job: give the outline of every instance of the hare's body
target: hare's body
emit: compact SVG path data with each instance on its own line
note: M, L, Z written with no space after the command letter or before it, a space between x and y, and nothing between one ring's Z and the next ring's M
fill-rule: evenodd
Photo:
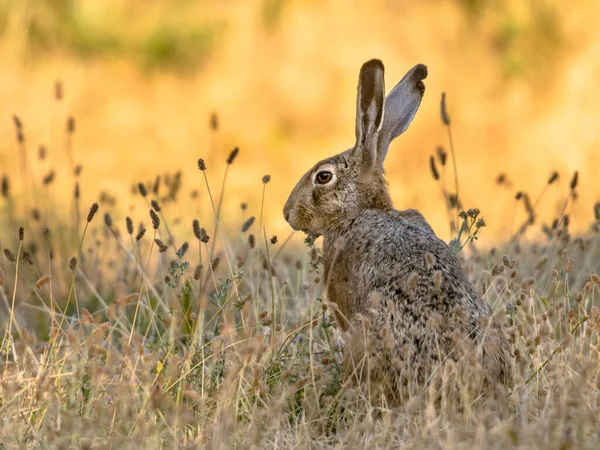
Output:
M318 163L297 183L284 208L284 216L293 228L323 235L324 280L328 298L339 325L345 331L344 370L347 377L374 387L379 386L391 403L399 403L408 394L428 384L451 363L462 363L475 378L478 386L508 381L510 360L506 340L499 326L491 318L491 309L479 296L447 245L439 239L421 214L414 210L398 211L393 208L384 176L383 163L390 142L407 128L418 108L424 92L423 80L427 74L425 66L415 65L386 98L383 77L383 64L373 59L362 66L359 78L356 127L356 143L353 148Z
M507 381L509 377L509 355L505 340L495 323L484 320L490 317L491 309L478 296L472 284L464 274L457 259L443 241L439 240L421 215L415 211L377 210L372 209L364 211L352 221L324 236L323 249L327 295L338 322L346 333L348 346L345 350L344 365L346 376L360 381L369 378L379 384L388 398L395 404L416 388L423 387L443 361L462 359L465 350L474 350L483 372L480 381ZM468 342L459 342L466 338Z

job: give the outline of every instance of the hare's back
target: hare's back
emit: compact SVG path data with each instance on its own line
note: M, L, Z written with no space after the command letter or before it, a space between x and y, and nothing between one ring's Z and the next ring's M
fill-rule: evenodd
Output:
M387 212L374 210L367 210L354 223L350 246L354 248L359 265L360 281L365 292L378 291L391 298L412 303L415 299L421 307L431 307L447 309L462 305L476 315L489 314L489 308L477 295L473 285L462 270L460 263L447 244L438 238L420 213L412 210Z

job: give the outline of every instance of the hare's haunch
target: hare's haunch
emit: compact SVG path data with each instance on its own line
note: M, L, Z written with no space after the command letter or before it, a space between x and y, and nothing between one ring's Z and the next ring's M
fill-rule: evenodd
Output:
M445 364L454 363L455 368L463 361L480 380L480 386L509 382L510 373L508 345L500 326L491 316L491 309L479 296L447 244L439 239L421 214L414 210L397 211L393 208L384 175L383 164L390 142L407 129L418 109L425 90L426 67L420 64L413 67L385 97L383 64L378 60L370 60L362 66L359 76L356 119L356 142L353 148L318 163L302 177L290 195L284 208L285 219L294 229L323 235L324 280L328 299L339 325L345 333L344 370L347 377L359 382L378 386L391 403L400 403L405 396L429 383Z

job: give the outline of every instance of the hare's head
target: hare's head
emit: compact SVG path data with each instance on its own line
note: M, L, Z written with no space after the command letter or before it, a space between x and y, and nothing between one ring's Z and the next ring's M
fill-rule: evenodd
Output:
M356 130L356 142L353 148L319 162L301 178L290 195L284 208L284 217L293 229L322 234L328 229L356 216L361 210L375 208L380 210L392 207L383 173L383 164L390 142L406 130L417 111L424 93L425 87L423 81L427 75L426 66L419 64L412 68L386 97L384 83L384 66L380 60L372 60L365 63L360 70L357 97Z

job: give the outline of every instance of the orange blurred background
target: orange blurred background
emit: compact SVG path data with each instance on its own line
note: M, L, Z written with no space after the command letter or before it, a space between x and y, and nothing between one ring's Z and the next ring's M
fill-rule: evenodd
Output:
M429 158L439 144L448 149L447 133L439 114L441 92L446 91L457 160L461 198L465 208L479 207L489 226L481 233L484 244L509 236L526 217L521 205L515 206L514 194L521 189L536 200L554 169L560 172L560 182L549 187L537 207L540 219L550 223L566 200L573 171L579 170L578 196L571 210L571 226L582 231L592 220L593 204L600 199L599 109L600 95L595 85L600 75L600 4L592 0L580 0L575 4L552 0L498 2L493 0L425 1L201 0L0 0L0 174L18 174L18 161L12 114L17 114L23 123L30 161L38 179L54 167L58 174L50 195L64 205L72 194L72 179L66 175L65 124L69 114L77 120L73 144L75 161L83 164L82 195L91 204L103 190L118 198L121 215L135 209L131 186L165 172L182 171L186 193L177 216L210 215L209 203L196 160L206 158L212 190L218 194L227 155L237 145L241 152L230 170L223 209L234 224L240 221L239 202L248 202L250 213L259 215L263 174L273 177L266 190L265 219L270 234L290 232L280 210L298 178L317 161L353 145L356 83L359 66L374 56L384 61L388 90L416 63L425 63L429 69L424 100L409 130L392 145L385 167L396 208L416 207L422 211L441 238L450 239L442 195L429 170ZM188 194L194 187L200 191L199 206L193 206ZM47 146L48 160L36 161L39 144ZM64 97L57 102L54 91L56 80L62 81ZM218 114L219 130L213 133L209 125L212 112ZM496 184L498 174L505 173L510 186ZM452 187L451 167L445 167L448 187Z

